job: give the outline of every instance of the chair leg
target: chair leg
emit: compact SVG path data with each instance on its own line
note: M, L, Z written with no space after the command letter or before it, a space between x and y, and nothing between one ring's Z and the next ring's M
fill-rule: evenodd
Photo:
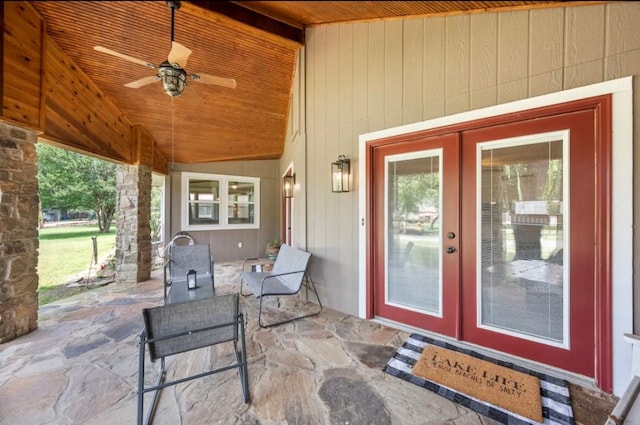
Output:
M144 360L145 348L142 342L140 352L138 382L138 419L137 421L138 425L147 425L151 423L156 406L158 396L160 389L154 389L150 406L146 412L146 416L143 422L144 404ZM164 379L165 373L165 359L163 356L160 360L160 367L155 386L156 387L160 385Z
M248 363L246 351L245 331L244 324L244 318L241 313L239 318L240 322L240 326L241 348L241 365L239 371L244 400L247 404L250 400L248 378Z
M144 360L145 350L144 333L140 339L139 348L139 359L138 382L138 395L137 418L137 425L143 425L144 397L144 367L145 363Z
M258 320L259 326L263 328L268 328L287 323L300 319L318 315L320 314L323 308L316 288L310 276L305 271L305 277L311 284L311 289L315 295L318 302L319 308L317 312L310 313L305 315L297 316L281 321L276 322L269 324L264 324L262 321L262 302L265 295L259 296L260 300ZM278 294L273 296L279 296Z

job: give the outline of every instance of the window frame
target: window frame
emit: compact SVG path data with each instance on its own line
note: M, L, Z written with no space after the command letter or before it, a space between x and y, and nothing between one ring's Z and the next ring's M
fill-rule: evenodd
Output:
M181 172L181 231L210 230L255 229L260 229L260 178L255 177L228 175L206 173L188 172ZM190 190L189 191L190 180L204 180L217 181L219 184L219 194L218 201L211 201L212 204L218 203L219 207L219 224L189 224L189 209L191 202L189 198ZM253 205L253 223L242 223L230 224L228 210L229 206L239 203L239 201L229 201L229 182L248 183L254 185L254 201L241 202L249 205Z

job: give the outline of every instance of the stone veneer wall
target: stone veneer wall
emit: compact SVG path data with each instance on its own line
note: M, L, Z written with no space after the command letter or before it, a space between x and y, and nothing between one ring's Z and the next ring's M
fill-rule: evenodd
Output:
M38 222L39 204L37 170L37 155L35 147L38 133L0 122L0 343L6 342L37 328L38 312L38 282L37 267L39 242L38 237Z
M150 278L151 266L151 246L150 223L152 171L150 167L142 165L137 166L119 165L117 173L117 201L116 208L117 214L116 229L116 281L132 283L143 281Z

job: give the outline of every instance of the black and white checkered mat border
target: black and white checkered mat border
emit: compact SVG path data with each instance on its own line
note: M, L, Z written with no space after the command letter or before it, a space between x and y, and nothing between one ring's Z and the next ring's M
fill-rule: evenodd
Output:
M382 370L387 373L410 382L504 424L511 425L538 424L538 423L494 405L485 402L412 374L412 368L419 358L425 346L429 344L459 352L539 378L542 401L544 425L574 425L573 413L571 405L568 385L566 381L521 367L507 362L501 361L418 334L412 334Z

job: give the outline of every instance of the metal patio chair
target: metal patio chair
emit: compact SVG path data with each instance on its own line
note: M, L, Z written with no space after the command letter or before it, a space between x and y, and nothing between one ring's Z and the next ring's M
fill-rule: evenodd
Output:
M179 300L186 298L187 274L190 270L196 271L196 278L199 291L208 291L212 297L214 293L214 261L211 255L209 244L177 245L174 244L168 252L168 258L165 262L164 269L164 296L166 301L171 296L171 292L174 291L176 296L180 293Z
M244 271L244 266L247 261L256 259L244 259L243 264L243 270L241 274L241 282L240 293L244 296L251 295L242 293L243 284L246 284L260 301L259 307L258 322L261 327L266 328L286 323L303 318L320 314L322 310L322 305L316 288L307 270L311 253L294 248L286 244L282 244L271 272L262 272ZM262 321L262 313L263 299L268 296L276 296L297 295L303 285L315 294L319 307L318 311L292 317L288 319L266 324Z
M153 419L158 394L161 389L187 381L234 369L238 370L244 402L249 403L248 375L245 338L244 318L239 306L239 294L225 295L169 304L143 309L144 329L140 336L138 383L138 425L149 424ZM208 368L202 372L166 382L165 358L174 355L223 343L232 343L236 360L232 364L219 365L224 362L214 360L215 368ZM160 359L160 364L154 384L149 386L145 385L145 357L147 350L152 363ZM144 395L148 392L153 392L151 403L144 419ZM173 358L172 366L179 368L180 358Z

